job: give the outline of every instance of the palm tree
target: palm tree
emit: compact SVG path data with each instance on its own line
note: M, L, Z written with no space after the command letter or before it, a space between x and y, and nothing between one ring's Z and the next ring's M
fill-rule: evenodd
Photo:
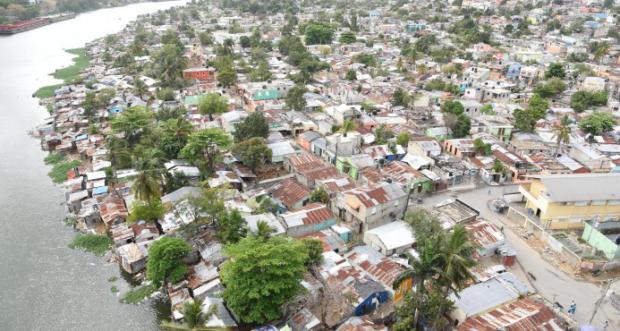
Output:
M181 149L185 146L188 140L189 136L193 130L191 123L184 119L180 118L172 118L159 123L162 133L160 138L161 140L160 147L169 159L176 158Z
M355 129L356 126L354 122L350 120L345 120L340 130L343 134L344 137L347 137L347 133Z
M556 154L560 151L562 143L566 144L570 144L571 128L571 123L569 117L565 114L561 119L559 123L553 128L554 134L553 136L556 140L557 145L556 150Z
M209 320L210 317L217 313L217 305L211 305L205 313L202 309L203 300L195 299L191 302L186 302L183 307L183 314L185 322L184 324L172 322L162 322L161 327L168 330L191 331L226 331L228 328L210 327L206 327L203 323Z
M161 189L160 185L161 179L159 171L148 170L144 170L139 172L133 183L132 189L136 197L141 200L145 202L149 202L159 198L161 195Z
M605 55L609 52L610 48L610 46L608 42L605 41L598 44L594 52L594 58L600 63Z
M199 299L195 299L191 302L186 302L183 307L183 313L185 321L190 328L193 328L197 326L202 322L204 317L202 310L202 305L203 301Z
M440 241L441 249L442 271L439 276L440 281L444 286L455 294L465 287L466 283L474 277L468 269L476 265L476 263L472 256L474 251L474 247L468 236L468 233L462 225L455 226L450 234L444 236Z
M141 98L145 95L147 91L147 87L145 83L137 76L133 78L134 84L134 88L133 92L138 96Z
M422 299L425 295L427 290L427 281L431 281L436 275L441 273L441 270L438 268L442 263L441 249L440 242L432 238L427 238L424 242L418 244L419 259L410 259L410 264L412 265L412 269L406 271L399 275L393 284L393 288L398 288L402 282L409 278L413 277L415 286L414 299L415 303L421 303ZM419 321L420 307L416 305L414 308L413 320L411 321L412 327L418 327Z
M265 221L261 220L257 222L257 230L255 234L256 236L265 240L269 238L272 234L276 232L276 230L272 227Z

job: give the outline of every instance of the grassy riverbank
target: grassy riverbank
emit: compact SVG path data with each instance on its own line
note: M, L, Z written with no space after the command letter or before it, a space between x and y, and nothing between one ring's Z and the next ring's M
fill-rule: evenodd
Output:
M84 234L78 234L73 240L69 247L73 249L82 249L86 251L90 252L98 256L103 256L108 250L112 246L113 242L110 238L104 235Z
M67 160L62 154L54 153L50 153L44 160L45 164L52 165L52 168L48 175L52 179L54 183L61 183L67 180L67 172L72 169L79 166L82 163L78 160Z
M88 67L90 63L90 59L87 54L84 48L67 49L66 52L77 56L73 58L73 65L56 70L52 75L55 78L63 81L63 83L46 86L39 88L34 94L35 97L40 98L46 98L54 96L54 91L65 84L69 84L77 80L81 71Z

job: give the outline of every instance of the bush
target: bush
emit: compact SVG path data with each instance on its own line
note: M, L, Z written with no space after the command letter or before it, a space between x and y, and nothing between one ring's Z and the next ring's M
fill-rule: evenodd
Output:
M44 160L45 164L56 164L61 162L65 160L65 159L64 155L57 153L50 153Z
M98 256L103 256L108 250L112 246L113 242L109 237L103 235L85 234L87 235L78 234L73 240L69 247L73 249L79 248L92 253Z
M158 288L153 284L137 287L125 293L121 299L121 302L127 304L136 304L141 302L151 296Z
M72 169L79 166L81 162L77 160L63 162L54 164L52 170L48 174L49 177L51 177L54 183L61 183L67 179L67 172Z

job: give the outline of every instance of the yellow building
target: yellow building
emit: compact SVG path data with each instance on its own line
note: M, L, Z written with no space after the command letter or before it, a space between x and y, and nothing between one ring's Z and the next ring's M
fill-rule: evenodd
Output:
M583 228L585 220L605 221L620 218L620 173L615 174L611 173L604 174L592 173L590 174L572 174L531 176L532 183L520 185L519 191L524 195L526 202L525 206L529 217L539 222L544 228L553 229Z

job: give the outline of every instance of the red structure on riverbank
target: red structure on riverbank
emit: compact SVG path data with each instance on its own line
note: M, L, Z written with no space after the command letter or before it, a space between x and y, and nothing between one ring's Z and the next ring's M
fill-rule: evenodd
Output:
M69 13L67 14L61 14L50 16L40 17L15 23L14 24L0 25L0 35L8 35L26 31L39 27L60 21L68 19L75 17L75 14Z
M28 20L6 25L0 25L0 34L12 34L28 30L45 25L51 23L51 20L48 18L36 18L34 19Z

